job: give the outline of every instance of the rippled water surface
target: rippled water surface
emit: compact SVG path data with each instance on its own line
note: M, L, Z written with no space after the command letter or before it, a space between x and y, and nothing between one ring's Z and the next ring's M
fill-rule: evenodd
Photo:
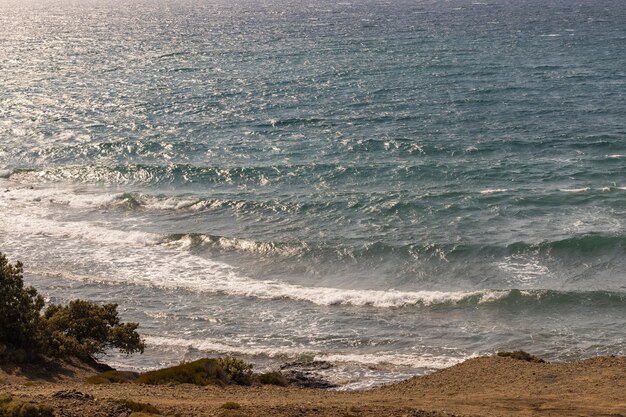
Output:
M125 319L139 321L150 348L143 356L110 358L118 367L147 368L207 355L235 354L262 368L299 358L326 360L335 365L325 376L351 390L444 367L475 355L519 347L553 360L624 353L626 316L626 24L626 4L622 1L397 1L307 2L303 0L249 1L25 1L1 1L0 11L0 250L26 263L26 278L54 303L80 297L119 303Z

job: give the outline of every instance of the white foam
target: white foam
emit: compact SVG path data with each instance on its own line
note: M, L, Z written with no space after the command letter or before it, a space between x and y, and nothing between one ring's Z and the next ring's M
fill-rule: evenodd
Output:
M208 339L186 339L170 337L156 336L148 336L144 338L148 345L172 347L188 349L192 348L207 352L213 352L222 355L238 355L276 357L286 357L293 358L305 355L312 356L316 353L311 350L303 347L279 347L257 346L247 346L240 343L234 344L228 344L220 341Z
M29 205L34 204L40 205L42 203L68 206L74 208L98 208L110 205L119 198L122 194L108 193L93 193L86 191L66 189L67 188L40 188L19 187L15 188L9 188L2 196L8 200L17 201L23 204Z
M448 356L419 355L399 354L391 352L380 352L373 354L321 354L315 355L315 360L326 361L334 363L353 363L363 365L387 365L404 366L414 368L419 368L440 369L452 366L461 362L468 358L456 358Z
M488 189L480 191L480 194L488 194L499 193L508 191L508 189Z
M505 257L503 261L496 264L499 269L510 275L511 279L508 281L516 286L520 284L523 286L531 285L535 284L537 280L550 274L550 270L545 266L540 264L539 260L525 255L513 255Z
M172 197L152 196L140 194L142 195L132 196L141 204L144 209L153 210L181 210L191 208L193 209L194 205L198 202L198 199L188 198L178 198Z
M560 189L561 192L576 193L586 192L591 190L591 188L589 187L582 187L584 188L566 189Z
M224 249L229 249L254 253L266 254L270 253L285 256L296 256L303 253L306 249L306 245L298 246L286 246L278 247L272 243L236 238L202 236L200 240L209 245L216 245Z
M70 222L64 222L22 215L23 216L13 216L10 222L6 222L6 228L7 232L22 236L45 236L65 240L74 240L79 247L83 243L93 243L105 245L126 245L129 247L135 247L144 248L158 243L162 239L156 235L139 231L122 230L118 230L95 225L91 223L82 221Z
M482 293L479 302L481 304L497 301L507 296L511 293L511 290L487 290Z
M223 355L236 355L276 357L296 358L306 356L315 361L325 361L335 363L349 363L363 365L390 365L417 368L440 369L454 365L470 358L470 356L460 358L456 357L425 354L406 354L390 352L383 352L364 354L358 354L326 353L317 351L304 347L290 347L248 346L240 344L227 344L220 341L208 339L187 339L158 336L148 336L144 339L148 345L182 348L187 349L191 348Z
M94 209L120 206L127 202L127 194L119 192L104 192L82 187L73 187L53 186L48 188L27 186L14 182L8 182L4 185L9 189L5 192L4 197L24 204L41 203L56 205L65 205L73 208L88 209ZM137 193L130 196L145 210L163 211L178 210L186 210L195 211L207 209L224 207L229 202L225 200L202 200L192 197L177 197L161 195L153 195ZM240 202L231 205L236 209L240 208L246 203Z

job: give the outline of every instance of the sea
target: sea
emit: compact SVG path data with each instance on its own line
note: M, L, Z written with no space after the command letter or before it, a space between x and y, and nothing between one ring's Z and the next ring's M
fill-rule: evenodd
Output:
M451 366L472 357L520 348L552 362L626 353L626 5L623 0L73 0L0 0L0 252L25 264L25 282L36 287L49 303L65 303L77 298L117 304L122 320L140 323L139 331L147 344L146 353L128 356L112 351L101 359L121 369L146 370L200 358L230 355L252 363L258 372L294 362L308 364L312 373L347 390L362 389Z

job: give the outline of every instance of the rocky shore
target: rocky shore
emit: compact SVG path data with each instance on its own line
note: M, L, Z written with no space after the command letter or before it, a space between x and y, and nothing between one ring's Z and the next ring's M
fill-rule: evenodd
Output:
M100 372L83 364L72 363L46 369L33 366L25 368L5 367L0 372L0 394L6 398L50 406L56 416L85 416L94 417L167 415L172 416L338 416L342 417L391 416L613 416L626 416L626 357L598 357L582 361L566 363L538 363L495 356L471 359L461 364L424 376L366 391L340 392L327 389L271 386L197 386L188 384L148 385L133 383L89 384L86 379Z

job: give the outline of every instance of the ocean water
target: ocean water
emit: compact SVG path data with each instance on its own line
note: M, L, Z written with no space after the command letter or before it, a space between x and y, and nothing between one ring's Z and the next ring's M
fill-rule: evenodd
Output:
M550 360L570 360L626 351L626 2L619 0L345 1L272 0L0 1L0 251L26 264L26 280L54 303L79 298L118 303L124 320L138 321L149 346L145 354L127 357L113 353L105 359L121 368L146 369L204 356L234 355L265 369L295 360L325 360L333 366L320 374L347 389L362 388L449 366L468 358L501 350L524 349Z

